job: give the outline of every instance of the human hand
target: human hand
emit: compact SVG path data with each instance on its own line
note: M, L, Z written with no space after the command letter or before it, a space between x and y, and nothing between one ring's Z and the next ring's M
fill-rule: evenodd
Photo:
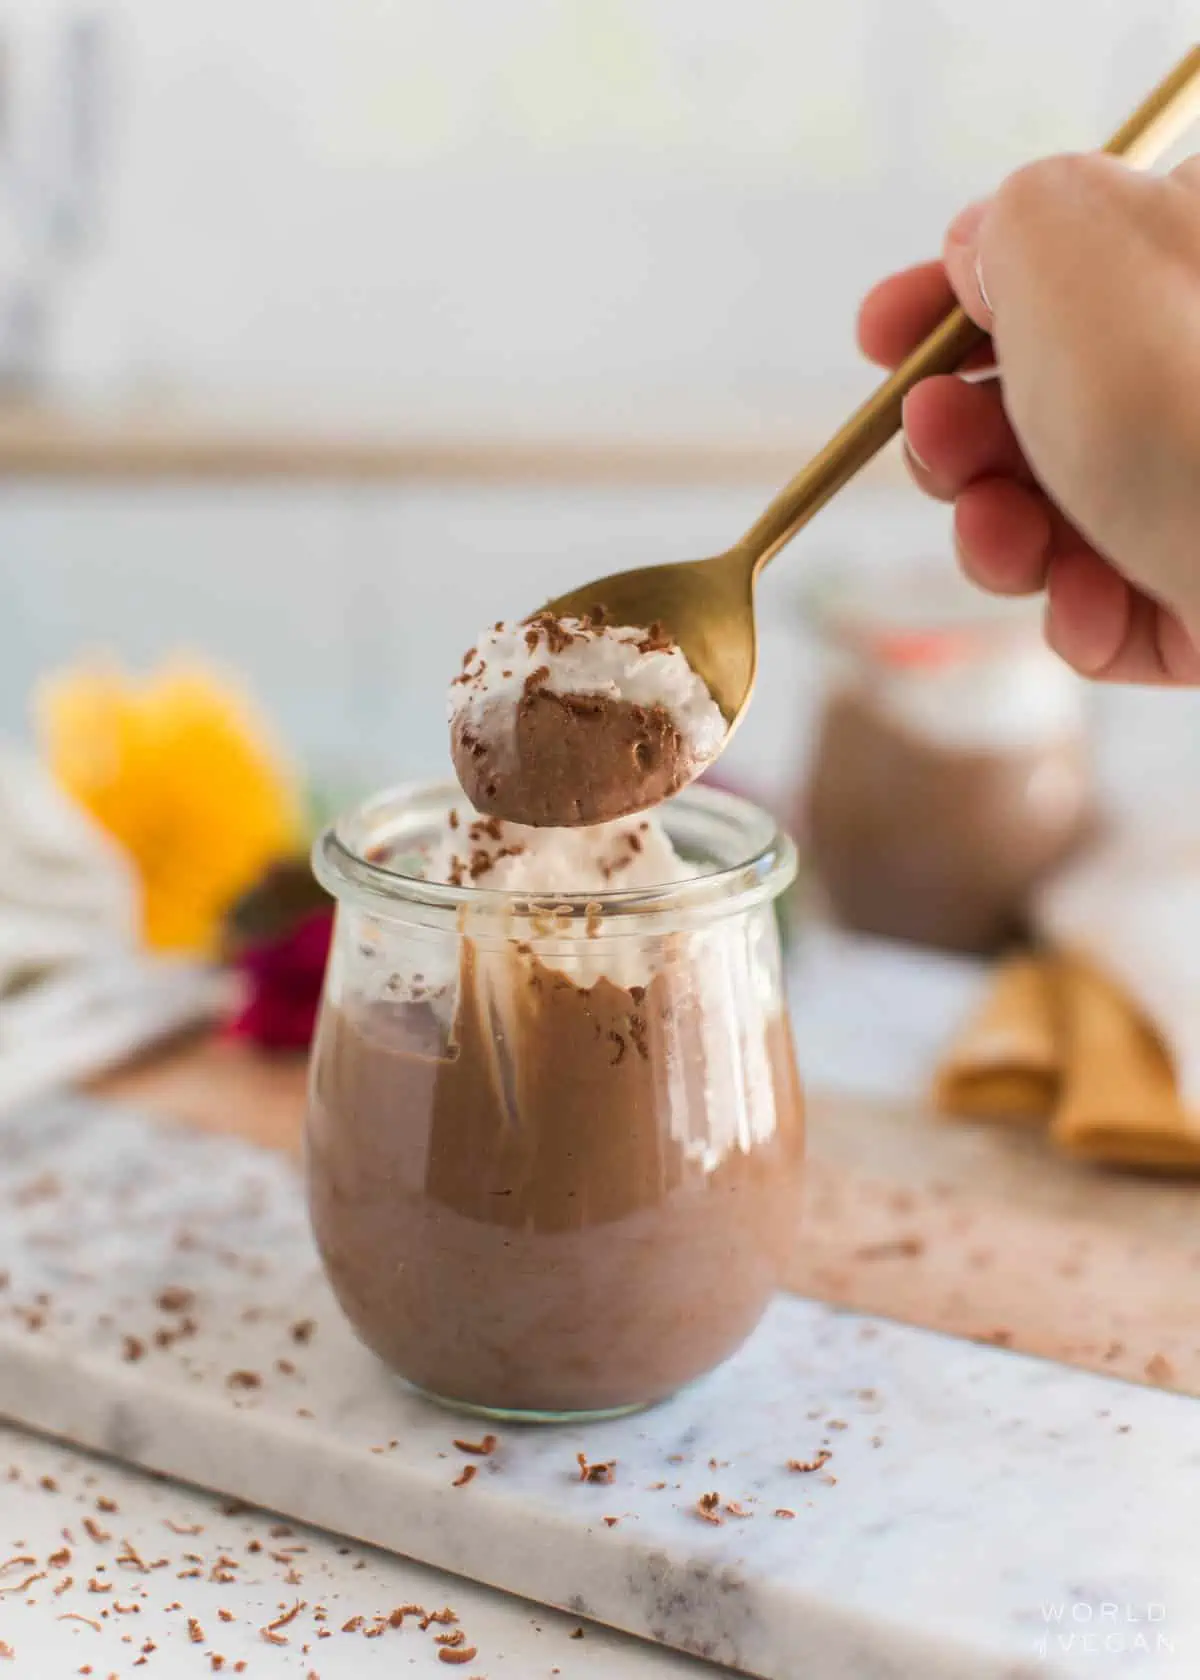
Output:
M993 340L980 365L998 364L1000 380L942 376L921 382L904 401L904 431L909 469L921 489L954 505L956 542L963 571L982 587L999 594L1046 593L1046 639L1075 669L1092 678L1147 683L1200 684L1200 156L1163 177L1141 175L1103 154L1048 159L1011 175L992 199L964 210L947 232L942 259L890 277L872 290L859 311L859 341L866 355L885 366L896 366L958 300Z

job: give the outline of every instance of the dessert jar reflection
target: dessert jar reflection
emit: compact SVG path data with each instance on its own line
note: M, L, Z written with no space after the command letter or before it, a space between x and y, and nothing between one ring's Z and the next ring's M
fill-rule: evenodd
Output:
M421 861L458 791L436 787L388 794L345 819L317 843L316 870L340 903L313 1063L307 1153L311 1217L326 1273L357 1334L397 1373L432 1396L493 1415L539 1418L616 1413L657 1401L719 1364L750 1334L780 1282L797 1234L803 1153L802 1103L783 997L774 899L794 875L794 852L769 819L741 799L692 789L660 813L675 847L703 873L665 889L538 902L511 894L435 885L420 878Z
M1035 884L1068 857L1094 825L1091 765L1082 683L1045 646L1027 604L941 598L921 567L894 575L876 599L860 583L817 605L813 615L826 649L830 677L796 825L807 837L814 869L838 921L858 931L966 952L989 953L1020 933Z

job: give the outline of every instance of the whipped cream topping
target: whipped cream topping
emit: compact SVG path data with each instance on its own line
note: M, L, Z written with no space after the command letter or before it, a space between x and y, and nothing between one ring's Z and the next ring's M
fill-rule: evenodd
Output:
M702 870L680 858L660 821L649 813L576 830L530 828L481 815L465 802L450 809L420 872L428 882L518 894L523 900L552 902L565 896L595 898L607 892L650 889L689 879ZM536 920L522 928L523 950L587 988L603 977L620 986L648 985L659 961L653 937L595 940L590 918L557 919L550 913L543 927ZM460 976L459 954L451 940L431 939L413 973L411 930L400 929L394 945L386 924L377 929L379 993L385 1001L423 1001L448 1023L453 1018ZM468 907L461 930L482 940L476 959L477 982L496 994L501 1019L506 1014L513 978L511 927L491 909Z
M473 977L479 1011L498 1025L498 1045L517 1038L515 983L520 965L535 958L585 991L602 980L626 989L647 987L664 967L675 974L672 999L686 992L691 1007L712 1027L723 1049L706 1063L704 1075L710 1101L702 1114L685 1100L672 1105L668 1124L690 1158L714 1168L732 1148L745 1148L770 1135L775 1123L768 1049L759 1027L778 986L768 921L760 918L722 920L687 933L685 968L652 932L641 930L621 939L593 940L589 921L578 918L523 930L521 951L485 937L476 950ZM647 813L579 829L532 828L480 815L465 803L452 809L424 870L426 880L517 893L539 899L654 888L694 877L704 867L681 859L659 818ZM456 951L432 947L419 986L403 994L422 998L449 1024L457 1010L460 979ZM465 932L478 931L468 915Z
M609 626L599 614L586 618L561 618L545 611L524 624L496 623L464 657L463 669L451 686L448 708L449 721L461 720L485 735L516 713L519 702L532 689L542 686L556 693L597 695L650 709L659 706L670 715L690 756L700 766L717 756L727 733L726 721L708 689L679 648L659 627Z
M608 823L574 829L535 828L482 816L465 804L449 811L446 827L425 868L425 879L439 883L544 897L556 895L590 895L613 891L654 888L686 879L696 871L680 859L660 822L652 815L633 816Z

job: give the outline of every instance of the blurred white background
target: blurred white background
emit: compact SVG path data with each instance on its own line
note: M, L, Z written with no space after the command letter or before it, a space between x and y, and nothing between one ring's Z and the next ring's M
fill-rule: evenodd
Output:
M936 250L947 217L1027 157L1099 142L1194 36L1194 0L737 0L170 0L69 6L66 0L10 0L4 12L48 34L56 14L87 10L107 23L114 111L100 148L107 153L101 241L66 298L57 358L64 375L292 394L307 404L360 399L422 427L712 431L794 425L807 405L822 416L863 382L850 335L856 297L883 270Z
M818 442L872 379L853 348L856 299L879 273L936 250L947 217L1025 157L1098 141L1193 38L1195 0L839 0L254 0L8 0L0 17L0 291L37 317L35 389L98 414L146 392L236 416L273 408L294 422L387 427L417 437L755 441ZM266 485L229 487L0 481L0 730L20 730L36 674L91 644L146 662L176 644L200 647L246 674L303 755L401 775L443 765L442 688L478 623L531 608L541 596L597 569L710 551L731 538L774 485L763 482L697 488ZM811 681L791 602L806 556L858 547L946 547L944 517L904 490L853 493L821 520L768 580L763 696L736 747L734 771L765 790L785 783L800 749ZM1200 774L1196 708L1143 695L1115 707L1146 780L1191 790Z

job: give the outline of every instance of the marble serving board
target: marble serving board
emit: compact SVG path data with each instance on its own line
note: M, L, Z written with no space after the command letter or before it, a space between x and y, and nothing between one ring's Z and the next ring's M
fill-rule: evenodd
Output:
M1124 1619L1114 1671L1193 1674L1200 1668L1200 1604L1191 1588L1190 1542L1200 1490L1200 1410L1189 1400L795 1299L781 1300L741 1354L716 1375L652 1413L603 1426L497 1430L496 1450L481 1458L453 1444L484 1433L407 1392L347 1332L317 1272L296 1167L283 1153L156 1122L116 1105L75 1098L34 1108L3 1123L0 1153L0 1413L12 1420L768 1680L967 1677L988 1680L1096 1671L1075 1625L1117 1605ZM614 1464L612 1484L580 1482L577 1454ZM719 1523L706 1520L698 1502L714 1493Z

